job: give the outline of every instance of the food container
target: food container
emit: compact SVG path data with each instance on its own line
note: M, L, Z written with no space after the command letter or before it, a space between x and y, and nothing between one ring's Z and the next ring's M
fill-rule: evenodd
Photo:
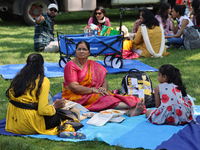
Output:
M125 118L121 116L119 117L113 117L108 121L110 122L121 123Z

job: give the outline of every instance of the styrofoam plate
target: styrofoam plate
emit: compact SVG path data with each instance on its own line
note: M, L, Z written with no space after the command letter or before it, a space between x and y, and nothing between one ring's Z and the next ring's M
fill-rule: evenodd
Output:
M91 119L87 121L87 124L98 126L102 126L110 120L113 116L112 114L102 114L98 113L94 115Z
M111 114L114 116L112 117L117 117L122 116L125 112L125 111L113 109L107 109L109 110L100 111L100 114Z
M113 117L108 121L110 122L121 123L125 118L121 116L119 117Z

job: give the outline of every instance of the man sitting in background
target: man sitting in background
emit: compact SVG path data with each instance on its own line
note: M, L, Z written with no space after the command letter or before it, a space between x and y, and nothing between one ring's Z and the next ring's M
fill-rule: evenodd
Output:
M34 47L36 51L51 52L58 52L59 50L58 42L56 38L54 40L54 18L58 13L58 7L56 4L52 3L48 6L47 12L48 13L41 15L37 18L36 19L35 33L34 38Z

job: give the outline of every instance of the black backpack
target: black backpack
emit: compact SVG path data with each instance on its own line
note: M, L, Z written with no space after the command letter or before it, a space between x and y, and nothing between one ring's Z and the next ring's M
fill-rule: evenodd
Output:
M154 107L155 107L155 98L153 93L152 84L152 83L148 75L147 74L136 69L130 69L127 74L123 77L122 83L122 87L121 92L129 95L133 95L139 98L144 98L144 103L147 108Z

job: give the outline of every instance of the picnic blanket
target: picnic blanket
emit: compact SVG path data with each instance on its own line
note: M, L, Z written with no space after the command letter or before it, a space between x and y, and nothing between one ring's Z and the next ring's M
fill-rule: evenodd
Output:
M192 122L189 124L183 126L161 125L156 125L151 123L147 121L145 115L143 115L132 117L128 117L124 115L125 119L122 123L106 123L103 127L94 126L87 124L88 119L81 121L84 127L78 130L86 135L86 139L80 140L69 139L65 138L61 138L55 135L43 135L39 134L31 135L23 135L10 133L5 131L5 119L0 121L0 134L4 135L17 136L26 136L36 138L41 138L58 141L71 141L75 142L84 141L93 141L97 139L100 141L104 141L110 145L121 146L127 148L137 148L142 147L145 149L160 149L165 148L169 150L172 149L179 149L183 150L194 149L200 149L200 125L195 124ZM200 106L195 106L197 112L200 112ZM196 116L197 122L200 122L200 116Z
M7 65L0 65L0 73L4 79L13 79L16 75L26 64L9 64ZM58 63L44 62L44 69L45 75L47 78L54 77L63 77L64 73L63 72L63 68L60 68Z
M115 73L128 72L131 68L135 67L134 68L139 70L142 71L158 71L157 69L150 66L141 62L140 60L123 60L124 65L123 66L121 69L113 68L109 66L105 66L103 61L102 60L98 60L97 62L104 66L107 70L107 73ZM26 65L24 64L10 64L6 65L0 65L0 73L4 79L13 79L18 72ZM47 78L56 77L63 77L64 73L63 72L64 68L61 68L58 63L46 62L44 62L44 67L45 75Z
M140 71L150 71L155 72L159 70L157 69L152 67L144 63L139 60L123 60L123 67L121 68L112 68L111 66L107 66L105 65L103 60L97 60L98 63L102 65L107 69L107 73L116 73L127 72L131 69L134 68L139 70Z

